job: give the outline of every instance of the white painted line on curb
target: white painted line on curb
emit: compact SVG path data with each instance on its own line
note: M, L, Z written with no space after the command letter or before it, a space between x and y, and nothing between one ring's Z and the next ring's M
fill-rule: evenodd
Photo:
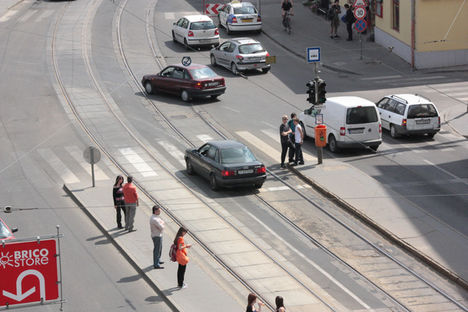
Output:
M119 149L120 152L129 162L143 177L147 177L158 176L158 175L140 156L131 148L123 148Z

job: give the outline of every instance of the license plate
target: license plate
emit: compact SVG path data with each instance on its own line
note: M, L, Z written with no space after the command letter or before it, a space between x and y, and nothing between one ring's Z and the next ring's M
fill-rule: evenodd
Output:
M251 18L249 19L242 19L242 22L253 22L253 19Z
M199 39L200 42L209 42L212 40L210 39Z
M430 123L430 119L419 119L421 120L416 120L416 124L428 124Z
M254 62L258 62L261 61L261 58L259 57L252 57L247 60Z
M362 134L364 131L364 129L349 129L349 133L352 134Z
M246 170L238 170L237 173L240 174L249 174L253 173L253 169L248 169Z
M219 85L219 82L210 82L205 85L209 86L210 86L210 87Z

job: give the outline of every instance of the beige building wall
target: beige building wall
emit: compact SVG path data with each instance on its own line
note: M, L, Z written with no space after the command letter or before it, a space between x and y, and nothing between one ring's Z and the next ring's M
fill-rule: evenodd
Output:
M399 31L393 29L392 26L393 19L392 4L392 0L383 0L383 13L382 17L376 16L375 23L375 27L376 27L408 45L412 44L411 43L411 0L400 0L400 27Z

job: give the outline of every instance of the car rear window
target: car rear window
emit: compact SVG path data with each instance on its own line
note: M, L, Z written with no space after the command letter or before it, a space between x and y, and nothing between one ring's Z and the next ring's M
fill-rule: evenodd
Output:
M201 30L212 29L216 28L216 27L212 21L202 21L198 22L195 22L191 23L190 28L192 30Z
M221 152L221 162L224 164L229 164L246 163L256 161L256 159L252 152L246 147L242 147L230 148L222 149Z
M366 123L377 122L378 120L378 116L375 108L373 107L367 106L369 107L359 107L349 108L347 109L346 124L361 124Z
M201 67L203 68L191 69L190 72L194 80L201 79L212 78L217 77L216 73L208 67Z
M263 52L265 51L261 44L259 43L253 43L249 44L244 44L239 46L239 52L242 54L250 54Z
M257 13L255 8L251 6L244 6L242 7L238 7L234 8L234 14L255 14Z
M407 118L410 119L418 118L431 117L437 117L438 115L436 110L433 104L419 104L417 105L411 105L408 110Z

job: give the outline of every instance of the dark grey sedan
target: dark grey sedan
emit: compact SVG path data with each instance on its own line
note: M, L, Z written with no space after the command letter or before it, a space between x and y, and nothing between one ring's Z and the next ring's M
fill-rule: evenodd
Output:
M238 141L226 140L224 141L212 141L205 144L198 149L187 149L185 155L187 173L191 175L196 173L209 180L212 189L216 190L220 187L253 186L256 188L261 188L266 178L266 169L263 163L258 161L248 147Z

